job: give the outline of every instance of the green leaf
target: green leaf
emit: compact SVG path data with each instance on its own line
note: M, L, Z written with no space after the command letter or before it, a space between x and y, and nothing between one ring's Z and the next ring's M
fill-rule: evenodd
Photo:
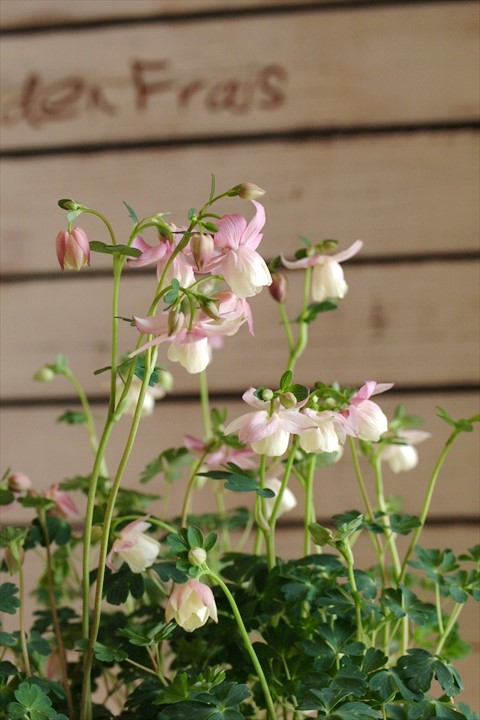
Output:
M312 303L308 306L307 310L302 313L296 318L296 322L309 324L315 320L320 313L332 311L337 309L339 302L335 299L329 299L322 302L316 303Z
M18 668L9 661L0 661L0 677L6 677L18 674Z
M16 596L18 592L18 588L12 583L9 582L0 584L0 612L5 612L9 614L15 614L17 608L20 607L20 600Z
M422 649L414 648L407 651L409 653L399 659L397 666L406 681L409 688L415 691L427 692L429 691L434 675L447 695L451 697L460 692L463 688L461 680L455 669L448 663Z
M190 548L200 547L201 549L203 546L203 537L202 533L199 528L194 526L190 526L187 531L187 535L188 541Z
M0 505L8 505L14 502L15 498L15 495L9 490L3 487L0 487Z
M22 682L14 693L15 698L18 702L10 702L7 709L11 720L19 720L25 717L28 711L30 720L55 720L58 716L57 712L52 708L52 703L50 699L38 685Z
M102 643L96 642L94 646L94 652L96 659L102 662L120 662L127 657L127 653L119 648L114 648L108 647Z
M287 391L292 392L298 402L301 402L307 398L309 394L309 389L301 384L294 384L289 387Z
M328 717L333 718L340 718L340 720L369 720L373 718L382 718L381 714L365 703L361 702L349 702L335 708L334 712Z
M82 411L76 411L68 410L56 419L58 423L64 422L70 425L78 424L82 424L86 422L87 418L86 414Z
M123 201L128 213L134 224L138 224L138 218L135 212L130 205L129 205L124 201Z
M390 522L392 531L397 534L406 535L416 528L421 526L421 520L416 516L405 514L399 514L395 513L390 516Z
M279 385L279 389L283 392L287 391L290 387L292 381L293 375L293 374L290 370L286 370L288 371L284 372L280 380Z
M92 252L96 252L113 255L120 255L130 257L140 257L142 253L140 249L120 244L114 245L108 245L101 241L90 241L90 249Z
M83 209L78 209L68 212L66 217L67 223L72 223L76 218L82 214L84 210Z
M11 647L15 647L17 644L17 640L13 634L4 631L0 631L0 646Z

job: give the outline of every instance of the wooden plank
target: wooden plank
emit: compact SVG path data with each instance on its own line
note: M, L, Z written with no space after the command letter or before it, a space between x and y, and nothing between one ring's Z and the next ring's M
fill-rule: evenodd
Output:
M441 5L396 6L359 11L270 16L213 20L209 22L108 28L65 33L6 37L2 44L2 149L183 137L343 126L441 122L477 118L479 102L479 47L475 30L479 18L473 3Z
M349 383L371 378L405 385L474 383L478 373L478 272L475 262L422 263L393 266L349 266L346 272L350 290L339 311L322 315L310 328L310 349L297 365L296 381L311 384L318 380ZM28 381L44 362L53 362L56 352L65 352L88 392L98 395L104 393L108 383L106 375L92 376L93 371L109 364L109 313L111 286L109 279L90 279L84 274L69 282L8 283L1 288L1 305L3 337L2 390L4 398L58 396L68 392L63 382L45 385ZM223 351L216 351L209 375L212 390L241 393L247 386L276 383L286 366L287 350L277 309L268 292L264 291L251 302L255 324L255 337L250 337L245 327L226 341ZM120 316L145 315L155 291L156 277L134 276L132 271L121 292ZM198 377L187 373L174 362L172 366L178 393L198 392ZM296 300L286 307L293 319L300 311L299 302L303 273L291 273L289 296ZM123 322L120 334L121 353L134 348L138 331ZM160 346L159 363L166 362L166 346ZM454 287L454 294L446 292Z
M36 0L2 0L0 7L0 28L19 28L23 25L31 26L50 27L57 24L96 21L143 18L195 13L257 9L294 8L299 5L321 5L332 0L136 0L134 4L126 0L84 0L80 3L62 0L42 0L41 4ZM367 0L354 0L360 4ZM340 2L343 0L333 0L333 2Z
M290 142L152 150L146 152L108 153L104 155L5 160L0 167L0 204L2 208L2 272L6 274L59 270L54 251L54 235L65 223L65 213L56 206L57 199L69 196L104 213L112 221L120 243L130 234L131 222L121 201L126 200L141 217L160 211L171 211L171 219L178 225L184 224L189 206L201 206L209 194L209 171L215 174L220 191L245 180L252 180L268 191L262 200L266 208L267 222L260 252L268 259L280 253L291 254L298 248L301 233L314 241L334 236L347 245L360 236L366 243L361 256L477 251L480 232L478 206L480 179L478 172L478 133L468 132L347 138L300 143ZM107 240L106 232L96 218L84 215L76 221L94 238ZM237 199L220 203L217 211L251 214L250 205ZM109 267L109 258L97 254L92 261L93 268Z
M86 475L91 472L92 456L84 428L80 426L71 427L55 421L67 408L61 407L12 408L2 410L2 434L0 447L4 466L26 473L32 480L37 490L41 493L51 484L76 475ZM377 400L390 419L400 401L405 403L408 412L424 419L424 427L433 436L418 447L420 462L411 472L395 475L385 466L385 492L387 496L404 496L404 510L414 515L421 512L429 478L437 458L449 434L449 427L436 415L435 406L442 406L455 418L471 416L478 408L478 397L473 394L439 394L426 396L411 394L399 397L385 395ZM198 403L179 403L166 399L157 405L153 416L143 419L122 486L139 488L144 491L163 496L167 493L163 480L157 477L146 485L140 485L138 480L147 463L168 447L182 446L184 434L203 437L201 413ZM431 508L431 517L477 518L480 504L480 489L476 472L480 459L480 446L477 427L474 432L461 435L446 460L440 475ZM324 519L347 509L364 509L348 450L337 464L319 473L315 488L317 515ZM124 417L114 429L107 452L109 471L115 473L130 425L129 417ZM162 517L178 515L181 510L186 481L183 477L171 489L168 511L162 501L154 504L152 511ZM206 487L195 495L196 512L212 510L214 501L211 487ZM2 511L5 520L26 522L32 512L16 505ZM233 419L248 410L240 398L237 402L218 403L218 408L228 408L228 418ZM226 493L227 504L232 507L249 505L253 500L249 494ZM287 517L300 518L303 512L303 491L293 479L292 488L298 500L298 507ZM369 494L374 497L373 480L367 464L362 460L361 464ZM95 406L94 412L99 432L106 408ZM83 504L82 496L75 495L79 506Z

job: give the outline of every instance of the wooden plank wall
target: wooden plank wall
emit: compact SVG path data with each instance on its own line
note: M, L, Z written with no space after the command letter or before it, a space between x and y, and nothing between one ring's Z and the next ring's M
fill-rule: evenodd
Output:
M88 273L62 275L57 269L53 239L65 220L55 201L72 196L112 217L120 237L130 226L121 200L129 202L141 215L167 210L180 223L188 209L206 199L212 171L220 188L248 179L266 188L267 223L262 252L268 257L294 251L301 233L314 240L336 236L344 247L360 236L366 243L362 255L346 266L350 291L339 313L327 316L312 329L312 353L300 365L297 380L308 384L318 379L356 384L369 377L397 384L382 404L391 415L399 401L424 418L434 437L420 448L422 464L408 476L388 477L392 494L405 494L408 512L419 510L426 478L448 432L435 415L434 405L444 406L455 416L467 416L478 410L479 190L478 134L479 88L478 5L474 2L265 0L1 0L1 174L2 466L26 471L40 488L77 473L88 473L90 460L82 429L55 425L56 416L76 403L66 382L38 385L29 380L38 366L64 351L95 401L99 419L105 409L105 381L91 372L107 363L109 282L106 259L98 255ZM210 378L213 400L228 404L231 418L241 411L240 395L249 384L275 384L286 360L281 330L269 296L253 300L257 336L237 335L216 355ZM446 466L424 542L466 547L478 541L478 435L462 438ZM201 433L196 378L174 369L175 391L145 423L129 472L132 485L145 463L164 447L180 444L184 432ZM327 471L318 501L322 518L361 502L352 486L350 466L345 462ZM152 288L152 274L128 272L122 293L121 314L144 314ZM476 654L462 668L467 680L465 700L478 707L478 637L472 617L465 625ZM108 459L114 464L126 428L121 422ZM93 218L81 219L91 238L105 239ZM285 552L294 553L295 524L284 532ZM122 343L129 348L133 331L123 329ZM16 522L27 520L17 507L10 511ZM242 211L237 202L225 205L225 211ZM299 281L291 277L291 294Z

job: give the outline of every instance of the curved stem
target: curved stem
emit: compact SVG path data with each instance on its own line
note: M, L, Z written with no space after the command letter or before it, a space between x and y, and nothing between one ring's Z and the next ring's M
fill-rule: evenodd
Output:
M95 456L98 450L98 440L90 404L81 384L73 373L69 367L64 374L74 388L79 398L85 417L85 422L90 445L94 456ZM108 471L104 459L102 461L102 466L100 472L107 477Z
M219 576L208 568L205 573L208 576L218 584L224 593L231 607L233 614L241 635L245 648L251 660L257 674L266 701L267 711L267 717L271 720L275 720L276 714L275 709L266 678L262 668L249 637L239 610L234 598L227 586Z
M307 345L308 339L308 323L301 320L299 323L297 339L296 345L291 349L287 370L294 371L296 363L303 353ZM307 310L310 292L312 268L307 268L305 274L304 288L302 308L302 314Z
M454 627L463 608L463 604L459 603L456 603L456 606L450 614L450 618L440 639L435 650L435 654L438 655L440 654L447 639L450 633Z

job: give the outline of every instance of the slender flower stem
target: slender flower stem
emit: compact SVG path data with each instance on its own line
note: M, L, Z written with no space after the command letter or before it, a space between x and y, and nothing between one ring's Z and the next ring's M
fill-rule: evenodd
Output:
M297 343L290 352L289 361L287 368L287 370L294 371L296 363L303 353L307 345L308 339L308 323L300 320L298 327ZM305 274L304 290L302 308L302 314L307 310L309 300L312 268L307 268Z
M397 583L401 573L401 564L395 540L395 535L391 528L390 520L387 513L387 507L384 495L383 482L381 466L381 460L380 455L377 454L373 462L373 467L375 475L375 484L378 504L379 508L383 514L383 523L385 527L385 533L387 541L387 544L390 550L395 571L395 579Z
M61 631L60 623L57 610L54 589L54 581L52 569L52 561L48 528L44 511L40 511L38 517L45 541L46 559L47 588L48 592L51 615L57 647L63 684L65 691L69 715L72 720L74 720L75 716L73 701L69 682L66 652Z
M199 373L200 391L201 404L205 438L206 441L210 440L212 436L212 432L210 410L209 400L208 379L207 371L205 370Z
M24 668L27 676L32 676L26 636L24 611L25 603L24 604L25 597L23 567L21 561L18 565L19 591L19 599L20 603L19 610L19 628Z
M98 451L98 440L90 404L81 384L73 373L69 367L65 372L65 376L73 386L80 400L85 417L85 422L90 445L94 456L95 456ZM102 459L102 466L100 470L101 474L108 476L108 471L104 459Z
M411 541L405 554L399 579L401 582L405 575L408 561L418 541L427 517L438 477L442 466L452 446L461 431L455 428L446 442L434 467L427 490L420 518L421 525L414 531Z
M120 285L121 275L124 263L124 257L114 257L113 262L113 272L114 276L112 300L112 329L111 360L110 383L109 414L113 414L115 410L116 402L117 370L118 340L118 322L119 291Z
M270 570L275 566L276 562L275 543L275 529L277 518L279 514L282 500L284 492L289 480L294 460L297 447L297 443L295 439L290 449L283 475L282 482L277 495L269 520L269 530L266 536L267 544L267 557Z
M150 351L146 353L145 372L131 425L130 432L113 483L108 500L104 518L101 544L99 556L95 598L92 621L87 650L84 659L84 671L81 707L81 720L91 720L91 707L90 690L91 682L90 678L93 661L93 650L99 631L104 578L105 574L105 564L108 547L109 537L118 490L131 453L141 417L142 408L156 354Z
M218 584L224 593L231 607L233 614L241 635L246 650L249 655L258 677L266 701L267 711L267 717L271 720L275 720L276 716L275 708L264 672L253 647L239 610L234 598L227 586L219 576L208 568L205 574L210 577Z
M435 654L438 655L440 654L447 639L450 633L454 627L463 608L463 604L457 602L455 606L450 615L449 620L444 630L435 650Z
M348 539L345 539L339 549L347 564L347 571L355 606L356 626L356 639L360 642L364 642L365 637L364 633L361 610L362 604L362 598L358 590L354 573L354 557Z
M444 633L444 627L442 614L441 597L439 584L435 582L435 601L437 616L437 620L439 628L439 631L441 635Z
M295 343L290 322L285 307L285 303L281 302L282 303L278 303L281 319L285 330L289 352L291 355L294 351Z
M304 526L304 553L307 557L311 552L311 537L309 529L310 524L316 521L314 499L313 483L314 479L316 464L316 456L313 452L309 460L307 473L305 479L305 503Z
M181 520L181 527L185 527L187 523L187 519L191 497L193 492L198 471L200 470L207 454L209 453L205 450L191 472L184 497L182 509Z

